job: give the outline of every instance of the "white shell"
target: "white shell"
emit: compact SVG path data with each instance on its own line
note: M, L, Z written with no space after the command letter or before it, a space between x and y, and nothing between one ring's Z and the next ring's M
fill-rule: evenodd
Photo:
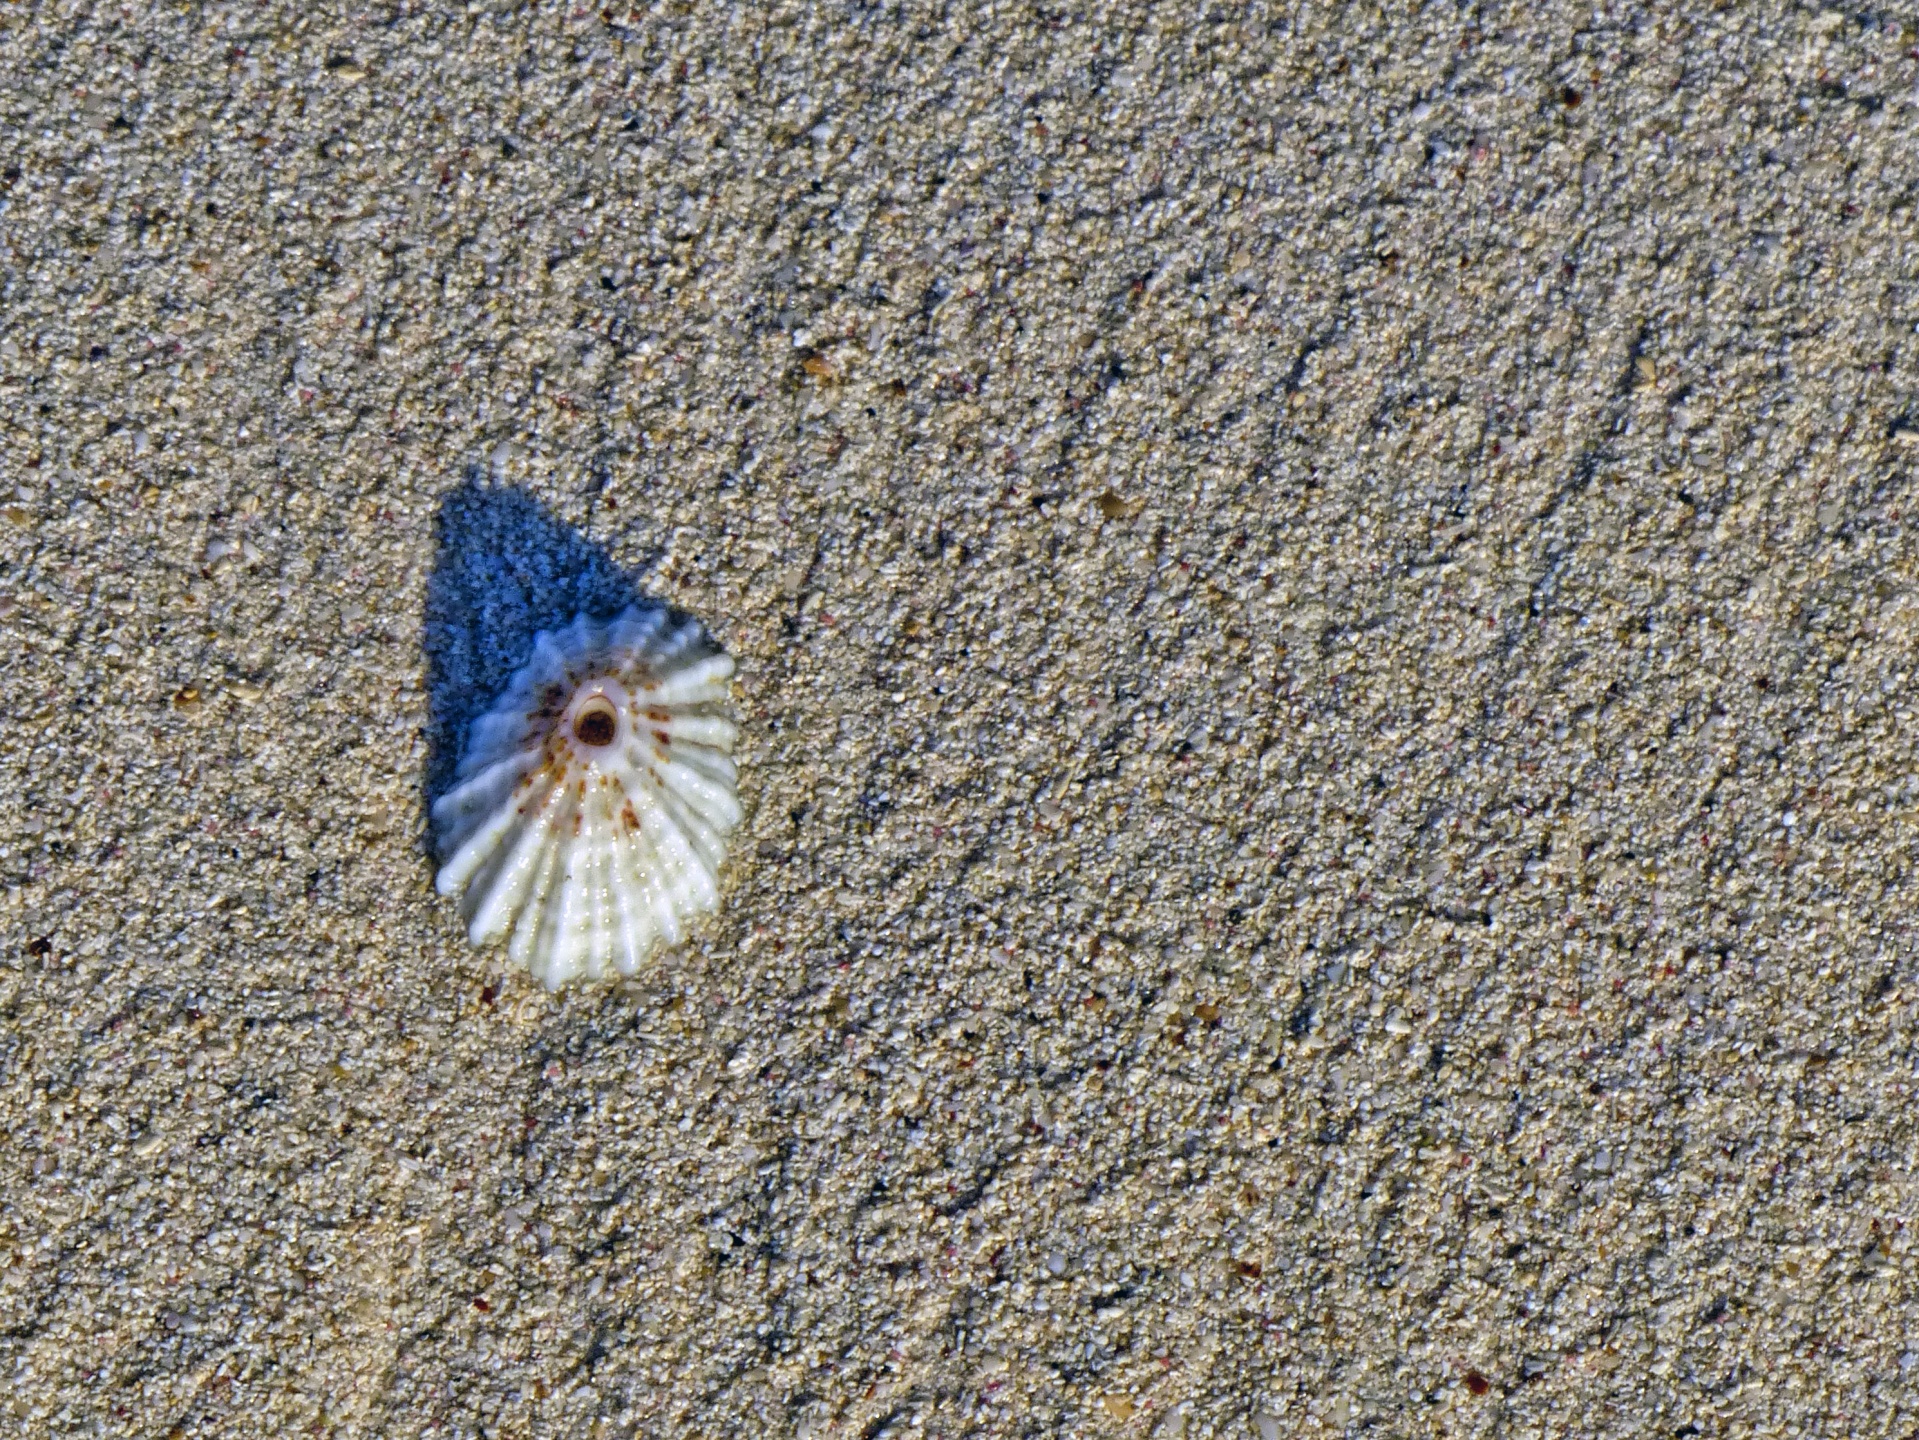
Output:
M657 608L631 608L609 623L580 616L567 628L535 636L532 654L491 711L475 720L454 787L431 806L441 866L436 885L442 895L459 894L473 944L506 940L509 957L553 990L574 979L636 974L658 940L677 945L692 919L715 908L726 838L741 818L731 753L738 729L725 712L735 662L713 646L698 623Z

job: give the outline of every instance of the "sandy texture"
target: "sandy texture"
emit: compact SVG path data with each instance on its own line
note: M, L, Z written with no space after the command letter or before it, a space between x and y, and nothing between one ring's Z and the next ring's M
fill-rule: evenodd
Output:
M41 1436L1890 1435L1915 1425L1914 617L1919 36L1893 12L1689 4L1321 9L1224 5L61 5L0 13L0 613L6 634L0 1002L0 1429ZM639 983L549 997L471 952L430 882L423 802L536 628L641 591L697 613L739 658L746 821L721 917Z

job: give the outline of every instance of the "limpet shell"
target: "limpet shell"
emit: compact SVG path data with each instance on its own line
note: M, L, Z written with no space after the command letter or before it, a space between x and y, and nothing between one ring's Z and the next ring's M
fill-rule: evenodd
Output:
M695 918L716 908L727 839L741 818L732 753L738 730L728 711L733 659L715 646L698 622L657 607L632 607L608 623L581 615L565 628L535 636L532 653L491 710L474 721L452 788L430 807L441 865L436 882L441 895L457 896L475 946L505 942L508 958L553 990L571 981L637 973L657 944L679 944Z

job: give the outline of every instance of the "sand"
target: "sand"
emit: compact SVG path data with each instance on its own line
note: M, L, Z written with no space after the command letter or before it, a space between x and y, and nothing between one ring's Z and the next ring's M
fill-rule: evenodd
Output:
M1908 1434L1919 1420L1914 1264L1915 560L1905 521L1919 449L1919 34L1894 11L1548 3L1500 8L1183 5L14 5L0 22L0 594L7 721L0 800L0 1427L22 1436L1752 1436ZM550 996L471 948L433 885L423 807L536 629L640 594L685 608L738 657L745 822L717 918L637 981Z

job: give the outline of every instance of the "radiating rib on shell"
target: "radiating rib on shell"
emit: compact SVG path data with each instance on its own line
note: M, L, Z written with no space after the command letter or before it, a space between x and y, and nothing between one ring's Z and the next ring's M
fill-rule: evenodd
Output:
M634 607L604 624L582 615L564 629L535 636L531 656L490 711L475 721L452 788L432 805L441 863L436 886L445 895L459 894L474 944L504 941L510 958L552 989L576 979L635 974L657 943L678 944L692 919L718 905L718 878L728 836L741 818L732 753L738 730L726 710L734 661L714 647L697 621L673 618L665 609Z

